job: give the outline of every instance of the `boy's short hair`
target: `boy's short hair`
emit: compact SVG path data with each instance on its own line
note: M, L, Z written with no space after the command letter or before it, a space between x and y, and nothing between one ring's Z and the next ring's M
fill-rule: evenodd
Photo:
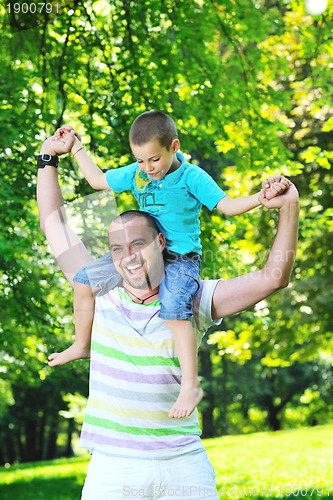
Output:
M142 145L157 139L159 140L161 146L169 149L173 140L178 138L178 134L176 126L172 118L165 113L158 111L148 111L138 116L134 121L131 127L129 135L129 140L130 144L141 146Z

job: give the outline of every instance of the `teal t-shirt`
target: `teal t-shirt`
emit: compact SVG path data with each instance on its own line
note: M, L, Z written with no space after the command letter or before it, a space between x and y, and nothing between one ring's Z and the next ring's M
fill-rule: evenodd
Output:
M105 175L109 186L114 192L120 193L128 190L132 190L141 210L150 214L156 219L161 231L166 236L166 245L169 250L182 254L193 252L201 254L202 248L200 241L200 222L199 218L202 204L211 211L226 194L206 172L196 165L186 163L184 156L178 152L177 157L181 162L180 167L160 180L153 180L140 169L137 162L124 167L108 170Z

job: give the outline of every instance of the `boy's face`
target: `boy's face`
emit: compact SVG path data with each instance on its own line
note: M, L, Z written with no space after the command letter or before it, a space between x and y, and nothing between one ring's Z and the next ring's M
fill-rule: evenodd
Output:
M154 140L142 145L137 145L131 144L131 148L134 155L138 162L139 168L147 174L154 180L161 180L165 175L174 171L180 166L180 163L176 156L176 152L180 149L180 144L178 139L174 139L171 144L169 149L167 149L161 145L158 139Z

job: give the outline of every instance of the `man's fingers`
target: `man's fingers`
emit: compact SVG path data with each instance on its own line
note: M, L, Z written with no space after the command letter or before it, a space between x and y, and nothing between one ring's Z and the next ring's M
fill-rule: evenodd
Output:
M61 130L65 131L69 131L74 130L73 127L72 127L68 125L62 125Z
M62 132L65 133L71 133L73 132L76 138L77 136L78 140L81 140L81 136L74 130L74 128L68 125L63 125L61 128Z

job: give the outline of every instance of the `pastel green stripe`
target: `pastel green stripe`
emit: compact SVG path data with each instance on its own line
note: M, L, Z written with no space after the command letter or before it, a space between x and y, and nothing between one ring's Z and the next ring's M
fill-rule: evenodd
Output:
M126 362L133 363L137 366L180 366L178 358L174 357L168 358L160 356L135 356L133 355L129 356L124 353L123 352L113 348L102 345L93 340L91 344L91 349L103 355Z
M201 433L200 429L196 426L185 426L169 428L142 428L131 426L125 426L115 422L109 421L111 420L96 417L86 414L84 419L85 423L111 430L128 434L135 435L152 435L157 436L178 435L200 435Z
M128 302L132 305L133 303L132 299L130 297L122 288L118 288L119 294L121 297L123 299ZM152 302L148 304L140 304L140 306L150 307L152 306L157 307L161 304L160 303L159 299L157 299Z

